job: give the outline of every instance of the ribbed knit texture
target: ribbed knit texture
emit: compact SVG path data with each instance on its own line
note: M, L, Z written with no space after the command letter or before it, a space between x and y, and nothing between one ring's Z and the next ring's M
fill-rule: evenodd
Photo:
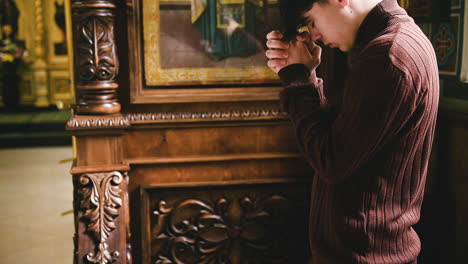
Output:
M280 95L282 107L287 111L294 126L299 144L315 173L311 194L310 225L310 241L314 264L335 263L339 264L362 263L415 263L421 247L419 238L412 226L419 221L430 152L434 134L439 96L439 84L437 63L432 45L404 9L400 8L395 0L384 0L370 12L361 25L356 42L356 56L342 95L342 104L333 112L325 105L322 90L323 83L313 72L310 76L304 65L293 65L282 69L279 74L286 87Z

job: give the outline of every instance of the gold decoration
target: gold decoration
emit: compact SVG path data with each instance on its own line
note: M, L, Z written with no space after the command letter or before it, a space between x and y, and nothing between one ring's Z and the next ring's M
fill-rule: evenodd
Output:
M34 0L35 10L35 58L33 66L35 72L34 74L34 78L36 82L36 97L35 106L40 107L44 107L49 105L48 97L47 80L46 66L45 59L45 52L43 40L44 30L43 19L43 15L42 0Z
M34 5L35 3L35 33L36 31L35 38L35 57L43 59L45 53L43 45L43 37L44 33L43 20L43 16L42 14L43 12L41 0L35 0Z

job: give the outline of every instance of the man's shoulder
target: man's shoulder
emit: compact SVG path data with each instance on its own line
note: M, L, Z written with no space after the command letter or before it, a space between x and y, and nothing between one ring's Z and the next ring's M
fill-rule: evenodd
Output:
M402 71L410 75L413 70L422 66L433 66L437 64L432 44L416 24L412 23L405 23L403 24L397 24L389 28L382 34L370 42L367 46L362 55L368 59L380 60L384 63L388 63L393 65Z

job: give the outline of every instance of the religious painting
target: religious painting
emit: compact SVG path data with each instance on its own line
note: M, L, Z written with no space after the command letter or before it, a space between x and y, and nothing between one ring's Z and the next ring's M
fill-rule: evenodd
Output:
M142 4L143 23L144 77L146 85L153 87L170 86L215 85L250 84L254 85L279 82L277 75L266 66L267 60L265 53L266 34L271 30L281 28L277 0L144 0Z
M447 75L456 75L459 67L460 43L461 22L460 18L460 14L452 14L450 18L450 22L444 23L434 24L433 27L432 43L435 50L439 68L440 74Z

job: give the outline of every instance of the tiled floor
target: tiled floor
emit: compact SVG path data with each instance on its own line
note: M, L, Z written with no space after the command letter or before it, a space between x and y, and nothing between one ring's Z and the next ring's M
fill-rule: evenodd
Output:
M59 161L72 158L72 148L66 147L27 148L21 149L0 149L0 263L39 264L72 263L73 245L72 241L74 230L72 213L62 215L62 213L72 210L72 182L69 170L71 166L70 162L60 164Z

